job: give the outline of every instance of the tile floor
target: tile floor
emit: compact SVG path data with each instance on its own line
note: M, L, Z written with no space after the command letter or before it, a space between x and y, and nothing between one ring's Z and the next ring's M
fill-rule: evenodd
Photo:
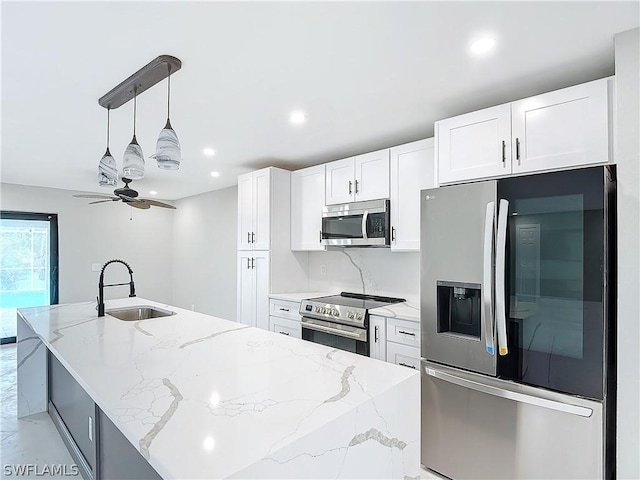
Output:
M40 474L45 465L55 465L62 464L67 465L68 472L74 463L48 414L42 413L22 419L17 419L17 381L16 368L17 348L15 344L9 344L0 346L0 451L0 478L38 479L71 478L81 478L79 475L75 477L64 476L60 477L45 475L18 476L7 472L7 465L21 465L32 464L37 466ZM421 479L440 480L438 476L422 469Z

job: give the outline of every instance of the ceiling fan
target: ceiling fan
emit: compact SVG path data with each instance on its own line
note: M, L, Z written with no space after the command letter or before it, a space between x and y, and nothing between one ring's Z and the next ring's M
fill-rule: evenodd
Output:
M73 195L73 197L81 198L98 199L97 201L89 202L89 204L95 204L121 200L124 203L132 207L143 209L148 209L152 206L163 207L163 208L176 209L175 206L155 200L149 199L138 198L138 192L129 187L130 179L123 177L122 180L125 184L125 188L119 188L114 190L113 195L93 194L81 194Z

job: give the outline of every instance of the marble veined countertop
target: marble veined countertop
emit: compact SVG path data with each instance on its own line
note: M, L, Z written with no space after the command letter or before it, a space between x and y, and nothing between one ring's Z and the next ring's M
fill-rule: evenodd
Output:
M369 310L370 315L377 315L391 318L395 318L412 321L420 323L420 307L418 303L410 302L402 302Z
M121 321L109 315L98 318L94 302L20 309L18 314L163 478L375 478L419 477L419 374L413 370L308 342L140 298L106 300L106 310L133 305L152 305L178 313L172 316L132 322ZM17 370L26 369L33 351L24 355ZM23 342L18 344L30 349L33 342Z

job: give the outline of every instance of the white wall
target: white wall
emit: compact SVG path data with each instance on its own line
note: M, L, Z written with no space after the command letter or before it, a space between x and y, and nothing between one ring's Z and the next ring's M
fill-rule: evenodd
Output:
M420 269L420 254L416 252L393 253L387 248L346 248L325 252L309 252L309 288L313 291L322 291L332 293L343 291L374 294L404 298L414 303L418 301L419 295ZM321 274L321 265L326 265L326 275Z
M178 200L175 204L177 209L174 213L173 237L174 243L173 254L173 304L179 307L190 309L230 320L236 321L236 270L237 186Z
M74 191L7 184L0 184L0 209L5 210L58 214L59 246L59 303L95 301L98 291L98 272L92 272L91 265L115 258L123 259L132 266L138 296L165 303L171 303L171 270L173 210L153 207L148 210L133 209L118 202L88 205L89 200L71 197ZM111 265L105 273L105 283L117 283L130 280L125 267L121 265ZM105 298L128 296L128 286L105 288Z
M640 271L640 70L640 28L618 34L615 38L616 100L616 116L617 130L614 150L617 163L618 223L618 313L617 448L617 478L640 479Z

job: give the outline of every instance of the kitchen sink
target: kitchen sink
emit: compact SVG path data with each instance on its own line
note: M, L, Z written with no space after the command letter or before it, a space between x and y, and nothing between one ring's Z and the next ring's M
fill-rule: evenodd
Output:
M137 306L107 310L105 313L124 321L137 321L174 315L177 313L170 311L147 305L140 305Z

